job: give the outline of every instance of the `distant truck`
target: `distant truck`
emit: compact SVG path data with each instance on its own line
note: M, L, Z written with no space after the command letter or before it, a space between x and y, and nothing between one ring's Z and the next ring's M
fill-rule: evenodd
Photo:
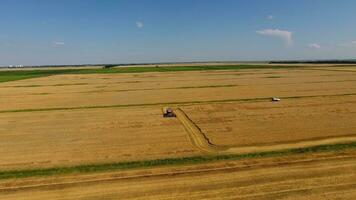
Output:
M271 101L273 102L277 102L281 101L281 99L276 97L272 97Z

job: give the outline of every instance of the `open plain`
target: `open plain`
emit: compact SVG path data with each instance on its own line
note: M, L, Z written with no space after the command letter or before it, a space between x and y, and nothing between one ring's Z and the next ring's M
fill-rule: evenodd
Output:
M308 66L291 68L262 68L212 70L147 72L143 73L68 73L0 83L0 199L199 199L356 199L356 167L354 145L356 141L356 74L353 66L335 67ZM176 118L163 118L161 108L168 106L183 113ZM281 102L271 102L272 96L281 98ZM343 143L353 148L335 146ZM290 148L300 150L289 152Z

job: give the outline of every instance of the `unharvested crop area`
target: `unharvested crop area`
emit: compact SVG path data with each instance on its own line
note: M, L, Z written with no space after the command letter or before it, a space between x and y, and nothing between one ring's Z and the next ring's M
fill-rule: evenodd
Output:
M286 98L309 96L356 95L356 78L355 73L330 71L277 69L253 69L255 70L227 71L205 71L183 72L113 74L88 74L60 75L2 83L0 87L0 112L7 112L30 109L71 108L99 106L138 105L153 104L182 103L222 101L250 100L277 96ZM280 78L269 78L273 75Z
M195 122L214 144L233 146L247 146L293 142L307 140L316 140L329 137L338 136L355 136L356 124L356 96L339 96L311 97L291 99L285 99L278 103L272 103L267 101L217 104L210 104L186 106L182 107L189 116Z
M330 199L351 199L355 198L354 181L356 170L355 166L356 118L356 74L353 67L308 67L249 68L195 69L185 68L154 71L135 69L135 73L107 73L87 71L69 71L38 76L21 80L0 83L0 195L1 199L21 199L31 194L32 199L165 199L171 198L186 199L218 199L232 197L243 199L322 199L324 194ZM163 118L161 108L170 105L177 113L178 118ZM271 102L270 97L281 97L281 102ZM339 147L336 143L348 143ZM137 187L141 188L143 192L137 192Z

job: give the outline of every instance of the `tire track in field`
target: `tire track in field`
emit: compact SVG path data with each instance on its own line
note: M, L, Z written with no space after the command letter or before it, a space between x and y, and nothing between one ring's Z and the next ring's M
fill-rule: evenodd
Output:
M193 146L205 153L233 154L252 153L260 152L277 151L281 151L291 149L306 148L315 146L335 144L342 143L351 143L356 141L356 136L352 136L332 137L320 139L294 142L268 145L249 146L237 147L227 147L219 145L214 144L210 141L208 137L188 116L181 108L176 108L174 111L178 119L182 124L187 132Z
M209 141L209 139L201 130L187 115L182 109L178 108L174 111L176 115L176 116L182 124L187 132L192 144L200 150L200 151L208 153L214 153L226 150L226 148L219 146L215 145Z

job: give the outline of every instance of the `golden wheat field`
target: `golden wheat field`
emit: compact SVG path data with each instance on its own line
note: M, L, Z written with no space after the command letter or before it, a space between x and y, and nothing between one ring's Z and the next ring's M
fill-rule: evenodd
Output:
M0 83L0 173L15 170L45 169L111 163L203 156L230 155L313 147L317 145L326 145L356 141L356 74L352 68L318 67L287 69L261 69L202 71L158 72L118 74L66 74ZM341 150L334 152L327 152L220 161L197 164L175 165L86 173L76 172L64 175L0 179L0 199L195 199L356 199L356 155L354 150ZM162 118L162 107L172 107L178 118ZM282 101L272 102L271 97L279 97Z
M130 105L143 104L194 102L266 98L273 96L286 97L296 97L316 95L342 95L355 93L356 86L355 73L342 71L301 70L279 69L257 69L253 70L233 71L212 71L149 73L121 74L60 75L3 83L1 85L0 111L25 109L54 108L64 108L94 106Z
M118 199L241 199L256 200L274 199L293 200L322 200L326 199L335 200L343 199L354 200L356 193L355 188L356 168L356 151L346 151L335 153L313 154L285 157L252 159L240 161L220 162L209 164L178 167L172 167L125 171L126 172L114 172L86 175L57 176L49 178L30 178L19 181L0 181L0 196L4 199L12 200L23 199L32 199L36 200L49 199L57 199L61 200L76 199L86 200L99 199L113 200Z

